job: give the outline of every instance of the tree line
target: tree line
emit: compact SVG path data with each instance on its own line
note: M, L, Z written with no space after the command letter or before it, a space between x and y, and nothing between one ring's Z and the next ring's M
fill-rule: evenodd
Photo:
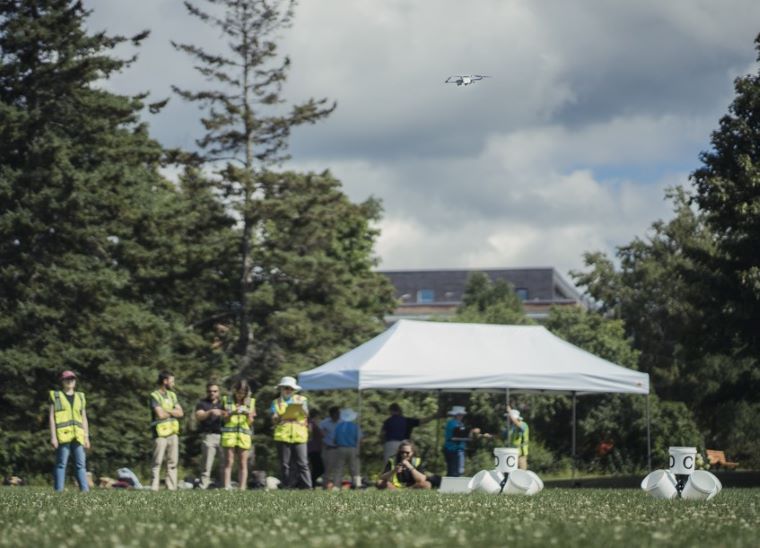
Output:
M48 393L61 369L77 370L88 396L94 442L89 461L102 472L146 462L150 446L148 398L158 370L174 370L183 404L192 405L208 379L248 378L262 402L274 397L273 380L318 365L363 342L384 328L383 318L395 308L392 286L375 269L374 247L382 205L375 199L351 203L332 174L280 171L292 128L325 119L337 105L321 98L288 105L281 96L291 61L277 49L277 33L292 24L295 0L202 0L185 3L189 16L213 26L224 36L222 51L207 51L193 44L175 42L207 80L207 88L192 91L176 83L176 98L198 104L204 130L194 150L167 149L151 137L147 118L165 106L166 100L151 102L147 93L129 97L109 91L103 83L136 61L116 56L116 47L142 44L149 32L122 37L86 30L87 11L78 0L0 0L0 409L0 472L43 473L51 467L45 425ZM693 175L694 189L672 189L675 218L654 223L647 235L619 248L614 258L596 252L585 255L586 269L573 275L596 303L595 310L554 309L545 325L558 335L609 360L650 373L656 395L652 399L654 451L677 443L716 446L749 464L758 455L760 406L755 395L759 386L760 271L756 249L760 231L760 74L736 80L736 97ZM634 470L645 463L643 399L612 395L580 401L579 410L580 453L586 463L606 469ZM397 395L378 392L364 397L365 429L371 442L391 400L398 399L410 414L424 414L465 402L487 430L498 431L501 419L497 401L489 395ZM520 401L536 441L531 460L550 470L570 451L568 399L527 397ZM455 321L529 323L512 288L474 275ZM439 452L434 426L419 428L420 446L431 457ZM315 405L355 403L353 394L316 394ZM598 459L594 449L601 438L612 438L615 448L610 458ZM175 181L166 177L167 166L180 173ZM182 455L193 457L193 436ZM256 430L269 427L261 413Z

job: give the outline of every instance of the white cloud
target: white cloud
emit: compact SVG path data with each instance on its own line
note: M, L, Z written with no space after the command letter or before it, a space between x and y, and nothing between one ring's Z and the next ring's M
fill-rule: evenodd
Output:
M753 0L643 0L635 2L544 0L413 0L303 0L297 8L294 27L284 33L280 48L294 61L285 92L291 101L323 96L338 101L338 109L328 120L294 131L292 169L330 170L342 181L349 196L358 201L373 195L381 198L386 209L377 250L387 268L461 266L465 267L552 265L564 270L579 267L584 250L610 251L644 232L655 219L671 216L663 188L684 183L732 97L732 78L755 70L753 44L760 15L760 3ZM218 33L187 16L181 2L146 0L88 0L95 10L92 26L128 35L150 26L153 32L134 67L107 85L124 92L151 90L156 98L168 96L170 84L196 89L204 85L189 59L171 49L169 40L194 42L215 50L225 45ZM190 147L201 134L197 109L174 98L164 113L150 119L154 134L167 145ZM460 72L483 72L494 77L464 89L442 84L447 75Z

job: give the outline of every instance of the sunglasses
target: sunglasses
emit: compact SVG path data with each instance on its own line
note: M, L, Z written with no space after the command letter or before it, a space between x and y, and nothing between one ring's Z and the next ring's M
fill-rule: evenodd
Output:
M398 454L403 455L409 455L413 453L410 451L399 451Z

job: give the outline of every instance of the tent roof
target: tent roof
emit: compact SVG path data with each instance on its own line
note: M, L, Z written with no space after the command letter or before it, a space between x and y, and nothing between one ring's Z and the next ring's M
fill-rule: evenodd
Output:
M380 335L319 367L302 373L299 377L299 384L309 390L351 389L458 390L482 389L491 390L510 390L515 392L602 393L611 392L645 394L649 392L649 374L625 368L598 357L559 338L541 326L489 325L400 320Z

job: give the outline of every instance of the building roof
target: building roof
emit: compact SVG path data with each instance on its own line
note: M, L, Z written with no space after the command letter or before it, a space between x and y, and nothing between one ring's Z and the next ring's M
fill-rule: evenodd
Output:
M541 267L537 268L496 268L474 269L450 269L440 270L432 269L410 270L380 270L379 273L386 275L396 289L396 296L402 305L458 305L461 301L469 278L473 273L480 272L487 274L492 281L503 280L511 284L520 298L526 303L533 302L556 304L581 303L582 298L579 292L552 267Z

